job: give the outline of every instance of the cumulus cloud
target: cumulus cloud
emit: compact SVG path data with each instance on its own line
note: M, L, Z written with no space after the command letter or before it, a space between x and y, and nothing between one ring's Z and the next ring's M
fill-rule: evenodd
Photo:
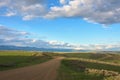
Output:
M119 51L120 49L120 45L118 44L89 44L85 45L75 45L74 48L76 50L97 50L100 51L98 50L102 51L100 50L105 51Z
M0 0L0 9L4 8L5 10L4 9L5 13L4 16L13 16L17 15L22 16L23 20L28 20L39 17L43 16L43 15L46 11L45 10L45 6L44 1L46 0Z
M67 49L73 49L74 46L72 44L63 42L62 41L52 40L53 41L48 41L51 46L52 44L52 47L57 48L67 48L65 49L69 48Z
M0 9L4 8L5 13L3 12L5 16L13 16L17 15L22 16L23 20L29 20L35 18L51 18L66 17L75 17L86 20L90 22L104 24L111 24L120 23L120 0L88 0L59 0L59 4L61 5L53 5L52 7L48 7L49 3L45 2L48 0L0 0ZM55 3L57 2L52 2Z
M70 48L69 44L67 43L62 42L54 40L52 41L46 41L41 39L29 38L30 37L35 35L32 34L24 31L20 31L9 28L4 26L0 25L0 45L7 45L22 46L29 46L33 47L46 48Z
M8 45L16 45L14 44L19 45L17 44L21 45L19 44L23 45L22 44L23 39L25 39L25 37L30 35L31 34L24 31L19 31L5 27L6 26L0 26L0 45L5 45L3 44Z
M23 31L19 31L12 29L6 28L8 27L0 26L0 38L15 38L25 36L30 34L28 33Z
M60 0L61 5L62 4L66 4L66 0Z
M32 47L47 48L73 48L68 44L70 43L66 43L54 40L50 41L46 41L41 39L30 38L28 37L34 36L32 34L24 31L20 31L9 28L4 26L0 25L0 45L7 45L22 46L28 46Z
M61 41L54 40L48 41L40 39L32 38L28 38L34 35L31 35L33 34L24 31L20 31L13 29L0 25L0 45L6 45L21 46L27 46L32 47L45 48L49 48L64 49L68 49L83 50L120 50L120 45L118 44L108 44L110 45L104 44L95 44L91 45L91 44L84 45L74 44L68 43Z
M99 23L104 24L109 24L120 23L120 0L109 0L109 1L107 0L60 0L60 3L64 5L62 6L54 6L50 8L50 12L45 16L45 18L49 18L64 17L74 17L81 18L85 20L87 20L91 22ZM67 1L67 3L65 2Z
M35 47L39 47L48 48L52 46L49 44L49 42L43 40L31 38L27 38L30 36L32 36L32 34L24 31L20 31L9 28L4 26L0 26L0 45L7 45L22 46L26 46Z

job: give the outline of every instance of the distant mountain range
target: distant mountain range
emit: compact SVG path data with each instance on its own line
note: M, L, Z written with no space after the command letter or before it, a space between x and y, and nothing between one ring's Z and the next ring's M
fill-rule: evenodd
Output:
M39 51L52 52L87 52L89 50L78 50L70 49L66 49L52 48L43 48L29 47L25 47L13 46L9 46L1 45L0 48L0 50L19 50L32 51Z
M55 48L44 48L30 47L21 47L17 46L5 45L0 45L0 50L18 50L31 51L37 51L50 52L120 52L120 48L115 49L117 48L114 48L103 50L81 50L69 49Z

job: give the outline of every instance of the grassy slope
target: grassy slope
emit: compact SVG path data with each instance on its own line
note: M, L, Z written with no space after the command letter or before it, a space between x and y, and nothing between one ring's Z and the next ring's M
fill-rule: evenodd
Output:
M75 70L69 66L67 66L64 64L62 64L59 70L59 74L57 80L103 80L104 77L100 75L88 74L83 73L85 72L79 72Z
M61 66L59 70L59 74L57 80L119 80L120 78L120 64L117 63L120 63L120 55L118 54L103 54L87 53L68 53L66 54L62 54L68 59L63 60ZM83 70L81 72L81 65ZM87 69L87 73L86 71Z
M67 53L62 55L68 58L79 58L90 59L103 61L107 62L120 63L120 54L118 54L120 53L116 54L106 53L108 54L104 53L97 53L99 54L95 53Z
M47 61L51 59L51 57L38 52L34 52L20 51L0 51L0 65L1 65L3 66L0 66L0 70L6 70L15 68L20 67L22 67L30 65L36 64ZM6 65L7 65L7 67L5 66L2 65Z
M98 60L98 62L94 62L90 61L89 63L89 61L76 59L77 60L69 59L70 60L66 59L67 60L63 60L62 63L61 68L60 66L58 78L57 80L119 80L120 78L120 73L119 75L120 71L120 65L117 65L119 66L113 64L109 64L101 63L100 61L100 64ZM81 69L81 65L83 67L84 65L85 69L83 68L82 67Z

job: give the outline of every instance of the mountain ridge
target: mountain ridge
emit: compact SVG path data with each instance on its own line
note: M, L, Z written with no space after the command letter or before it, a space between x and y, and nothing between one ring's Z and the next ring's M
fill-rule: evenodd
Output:
M0 50L19 50L32 51L40 51L53 52L87 52L89 50L79 50L69 49L55 48L44 48L30 47L26 47L28 46L24 47L17 46L5 45L0 45Z

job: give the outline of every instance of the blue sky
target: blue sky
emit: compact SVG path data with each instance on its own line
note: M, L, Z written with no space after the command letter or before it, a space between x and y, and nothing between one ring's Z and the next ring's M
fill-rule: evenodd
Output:
M11 44L8 43L8 45L30 46L38 47L57 48L64 48L85 49L101 49L116 48L120 47L118 44L120 43L120 36L119 38L120 32L120 23L119 25L120 19L117 19L120 17L120 13L116 13L116 12L119 8L120 1L117 0L115 3L115 0L113 5L113 1L114 0L112 0L108 2L101 0L101 3L97 0L95 5L94 5L95 0L90 1L86 0L79 0L81 1L76 0L70 1L72 0L57 0L55 3L55 0L51 0L48 2L43 2L39 0L36 0L29 2L29 0L22 0L25 4L19 2L19 1L14 0L13 1L17 1L14 4L10 3L12 0L5 0L4 2L1 0L0 3L0 25L2 28L0 28L1 32L1 36L0 37L1 41L0 45L4 45L3 41L5 42L7 36L9 39L8 35L4 35L2 32L5 32L10 34L15 29L18 33L14 32L14 34L18 34L19 32L25 32L30 34L24 34L20 43L20 40L18 44L13 41L15 39L21 40L20 39L21 37L12 36L9 40L11 40L12 39ZM23 45L23 41L24 43L29 40L35 42L30 45L26 44L27 45ZM3 30L4 27L7 30L3 31ZM10 33L7 31L8 29L11 31ZM117 9L114 12L113 9ZM4 36L5 37L1 37L3 34ZM105 6L109 4L109 6ZM14 37L16 37L17 38L12 38ZM23 4L23 6L20 5ZM101 7L104 6L106 7ZM41 44L43 45L38 45ZM46 45L48 46L43 46Z

